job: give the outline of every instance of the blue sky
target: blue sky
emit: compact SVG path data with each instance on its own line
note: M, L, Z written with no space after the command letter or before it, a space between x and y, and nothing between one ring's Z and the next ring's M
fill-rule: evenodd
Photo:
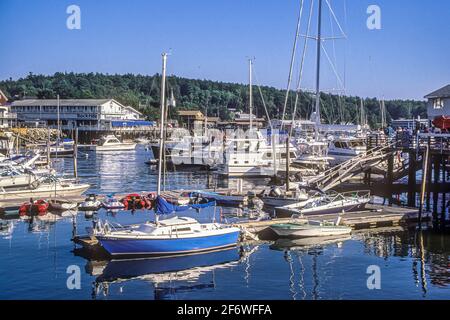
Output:
M185 77L247 83L247 57L255 57L255 67L259 83L282 88L286 87L291 52L300 0L98 0L0 0L0 36L2 43L0 54L0 79L18 78L31 72L49 74L59 71L152 74L160 71L160 53L170 50L168 73ZM344 0L329 0L346 32L348 39L335 41L338 74L345 79L346 94L374 97L422 99L425 94L450 83L450 0L423 1L419 0L346 0L347 19L344 18ZM81 30L67 30L66 25L66 7L76 3L81 9ZM381 30L370 30L366 27L367 7L372 4L380 5L382 24ZM303 83L305 88L312 88L314 83L314 44L310 41ZM323 88L332 88L337 81L324 57ZM331 35L331 20L324 0L324 34ZM332 55L332 42L327 42L326 49ZM304 16L302 34L306 25Z

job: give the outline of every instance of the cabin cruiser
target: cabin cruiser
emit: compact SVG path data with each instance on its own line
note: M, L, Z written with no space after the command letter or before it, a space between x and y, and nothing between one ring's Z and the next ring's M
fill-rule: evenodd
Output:
M171 163L175 166L204 167L210 168L217 164L222 162L223 152L223 146L222 141L215 143L214 138L210 139L202 136L195 136L191 137L185 137L182 142L176 144L169 150Z
M91 146L90 149L96 151L124 151L135 150L136 146L136 143L129 143L121 142L116 136L112 135L108 135L104 137L103 137L98 141L96 145Z
M339 164L361 154L365 153L367 150L365 139L358 137L343 137L345 136L338 137L334 137L330 136L329 139L328 155L333 158L332 163L333 165Z
M329 168L330 162L333 158L328 156L328 142L310 137L311 138L299 138L295 140L295 143L299 156L293 161L292 166L297 169L301 172L303 176L315 176L321 172L325 171Z
M38 175L32 171L28 170L22 170L13 167L9 167L4 169L0 171L0 187L5 189L13 187L21 187L28 186L38 179ZM50 172L47 170L44 171L48 174Z
M260 130L252 130L243 137L233 137L226 142L225 151L224 163L217 166L218 173L227 176L269 176L276 175L278 168L285 168L287 160L286 144L274 142L273 144L269 144L262 134ZM291 163L297 156L294 145L290 144L289 157Z

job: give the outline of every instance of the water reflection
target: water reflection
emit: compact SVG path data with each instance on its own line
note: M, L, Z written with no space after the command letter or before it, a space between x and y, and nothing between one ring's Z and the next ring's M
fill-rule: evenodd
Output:
M292 300L296 300L300 299L304 300L308 298L308 291L310 291L310 296L312 300L317 300L321 298L320 293L320 282L321 278L319 264L319 257L324 255L324 248L334 245L341 249L343 242L351 239L351 236L335 236L333 237L323 237L292 239L277 239L270 247L270 249L284 252L284 259L289 268L289 289L291 294ZM307 270L303 261L306 255L311 261L311 269ZM306 283L306 277L310 275L313 284L309 286ZM332 256L324 259L332 259ZM298 275L296 269L299 268Z
M122 291L125 283L135 281L142 281L150 283L153 287L154 299L171 299L176 298L177 294L199 290L215 289L215 279L214 275L217 270L231 269L237 266L241 262L249 257L250 253L241 247L201 254L180 256L143 259L113 260L109 261L103 260L88 260L85 268L87 273L96 277L93 285L92 298L108 297L111 285L120 285L120 293Z

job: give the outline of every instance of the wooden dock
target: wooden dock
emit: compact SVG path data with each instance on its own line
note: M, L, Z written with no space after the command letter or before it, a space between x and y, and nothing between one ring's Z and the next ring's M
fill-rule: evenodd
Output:
M370 229L392 226L407 225L418 222L418 218L419 210L414 208L397 207L393 206L391 207L371 204L366 206L367 210L363 211L340 214L342 219L341 224L351 227L355 230ZM235 226L245 230L250 233L259 236L262 240L274 235L270 229L271 224L286 223L290 221L290 218L276 218L271 220L257 221L249 221L235 224ZM308 215L307 218L311 220L320 221L333 221L337 219L338 215L336 214L328 214L326 215ZM429 219L429 216L425 217Z

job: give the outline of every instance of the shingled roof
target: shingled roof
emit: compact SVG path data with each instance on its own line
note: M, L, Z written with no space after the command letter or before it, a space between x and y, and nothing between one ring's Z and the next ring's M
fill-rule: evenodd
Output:
M425 96L425 98L429 99L438 98L449 98L450 96L450 84L446 86L433 92Z

